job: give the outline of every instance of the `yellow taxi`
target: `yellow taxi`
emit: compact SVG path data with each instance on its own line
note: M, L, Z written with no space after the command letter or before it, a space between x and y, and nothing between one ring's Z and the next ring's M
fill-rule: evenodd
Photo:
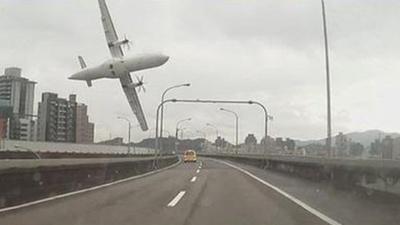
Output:
M186 150L183 155L183 160L185 163L188 162L196 162L197 160L196 152L193 150Z

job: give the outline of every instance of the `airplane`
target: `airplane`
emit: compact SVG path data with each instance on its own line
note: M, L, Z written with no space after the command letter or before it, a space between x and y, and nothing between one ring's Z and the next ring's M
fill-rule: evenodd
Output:
M98 79L106 78L113 79L119 79L123 90L127 98L131 108L137 119L143 131L149 130L136 90L141 88L145 91L143 84L143 77L141 78L136 77L137 82L133 82L132 78L130 74L132 72L158 67L164 64L168 61L169 57L162 54L136 54L130 57L125 57L121 47L125 46L129 48L131 41L126 38L119 39L115 29L107 6L105 0L98 0L101 13L101 18L104 30L108 48L109 48L112 58L97 66L91 67L87 67L83 57L79 56L78 59L82 70L70 76L68 79L86 81L88 87L92 87L92 81Z

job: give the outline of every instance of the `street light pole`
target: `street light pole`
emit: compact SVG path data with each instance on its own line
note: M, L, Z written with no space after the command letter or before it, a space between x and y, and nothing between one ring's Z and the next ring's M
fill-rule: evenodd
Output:
M128 122L128 152L126 153L130 154L131 137L131 124L130 120L124 117L119 116L118 119L124 120Z
M153 136L152 131L156 132L155 131L155 128L150 129L148 130L149 134L148 133L148 138L151 138L152 134ZM169 130L163 129L163 132L167 133L170 137L171 136L171 132L167 131Z
M219 132L217 127L214 125L210 123L208 123L205 125L215 129L216 133L216 137L215 142L216 150L218 153L219 149L219 146L217 144L217 142L216 142L219 136Z
M176 138L175 149L176 153L178 149L177 148L178 142L179 136L178 138L179 125L184 122L189 121L193 118L187 118L185 119L179 120L176 124L176 129L175 138Z
M193 118L185 118L187 119L183 119L177 122L176 125L176 137L178 137L178 135L179 125L184 122L189 121Z
M324 0L321 0L322 11L323 25L324 36L325 56L326 76L327 99L327 137L326 146L327 144L328 157L332 157L332 141L331 122L331 100L330 79L330 75L329 58L328 37L327 24L326 19L326 15L325 4Z
M146 131L148 132L148 134L147 138L150 139L152 137L153 133L154 130L154 134L155 136L156 128L154 127ZM169 130L164 129L163 132L167 133L170 137L171 136L171 132L167 131ZM150 144L150 147L147 147L148 151L149 155L150 153L150 149L152 148Z
M225 111L231 113L235 116L235 121L236 133L235 137L236 135L235 143L236 141L236 151L238 147L238 125L239 117L237 113L233 111L223 108L220 108L221 111Z
M182 128L179 129L180 133L180 139L182 139L183 140L185 132L183 131L187 129L186 127Z
M219 134L218 128L214 125L210 123L207 123L206 126L209 126L215 129L216 133L216 140L218 138Z
M164 119L164 106L162 105L161 109L160 124L160 136L161 140L160 147L162 151L163 146L162 142L164 122L163 117ZM179 88L182 87L188 87L192 84L188 83L184 83L186 84L181 84L172 86L168 88L164 91L162 95L161 101L162 103L165 99L165 95L167 94L167 92L173 89Z
M203 143L202 150L206 149L207 138L207 134L205 132L198 130L196 132L203 135L204 140Z

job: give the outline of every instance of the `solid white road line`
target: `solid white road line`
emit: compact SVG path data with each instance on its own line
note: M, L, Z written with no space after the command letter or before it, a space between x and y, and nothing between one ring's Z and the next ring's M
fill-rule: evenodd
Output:
M235 169L236 169L245 174L265 185L282 195L298 205L327 223L331 225L340 225L342 224L338 222L327 216L303 202L298 199L275 186L265 181L251 173L246 170L234 165L224 161L212 159L214 160L221 163L225 164Z
M191 182L195 182L197 178L195 175L190 181Z
M186 191L181 191L168 203L167 207L173 207L179 202L181 198L185 195Z
M167 167L156 170L151 171L146 173L135 176L134 176L108 183L76 191L58 195L51 197L38 200L18 205L0 209L0 213L18 209L30 206L35 205L54 200L70 196L87 192L92 191L110 186L120 183L129 181L144 177L150 175L169 169L180 164L181 163L181 159L180 158L178 162Z
M197 168L196 173L199 173L200 171L200 169L198 169Z

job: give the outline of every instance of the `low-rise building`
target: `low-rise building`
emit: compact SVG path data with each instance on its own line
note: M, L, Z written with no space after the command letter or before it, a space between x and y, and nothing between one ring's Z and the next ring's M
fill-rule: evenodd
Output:
M396 159L400 159L400 137L396 137L398 138L394 138L393 141L393 158Z
M345 135L341 132L335 137L335 146L334 153L333 155L341 157L346 157L350 155L350 146L351 140Z

